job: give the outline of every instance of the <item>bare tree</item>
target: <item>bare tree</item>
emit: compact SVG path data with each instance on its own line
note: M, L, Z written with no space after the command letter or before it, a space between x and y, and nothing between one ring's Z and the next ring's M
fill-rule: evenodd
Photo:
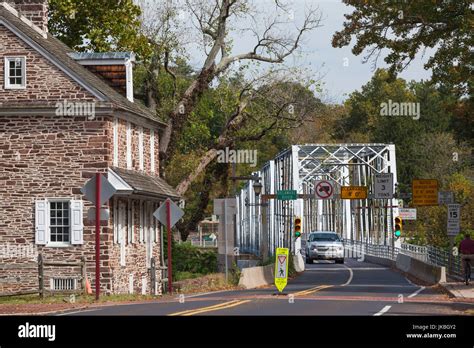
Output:
M169 67L170 57L185 46L183 39L199 43L205 58L195 77L181 96L176 96L176 85L173 93L174 99L172 107L167 115L167 126L160 139L160 165L162 174L171 155L175 152L178 140L192 112L205 92L211 88L213 82L239 64L264 64L270 72L258 73L241 89L235 109L228 117L226 126L216 141L204 154L196 167L176 188L181 195L186 192L191 184L217 156L217 151L238 142L259 140L266 134L275 129L299 125L304 114L308 111L303 107L297 109L297 95L272 94L272 90L262 86L279 85L289 81L287 77L282 77L281 71L286 70L289 74L289 69L282 68L279 75L270 67L283 64L287 58L300 50L304 35L319 26L321 15L314 7L305 9L304 17L299 21L295 20L293 10L285 1L275 0L273 11L259 9L255 2L244 0L215 0L211 1L185 0L180 2L169 2L153 16L149 26L147 35L156 52L155 61L148 63L146 87L149 107L156 107L156 83L155 79L159 68L163 69L176 81L175 73ZM247 51L239 52L232 46L232 33L239 33L253 38L253 48ZM185 12L198 37L191 37L189 28L180 32L172 25ZM256 105L255 101L265 99L269 107L259 117L252 108ZM250 124L258 131L251 133L238 131ZM291 103L297 110L297 115L288 113L288 108Z

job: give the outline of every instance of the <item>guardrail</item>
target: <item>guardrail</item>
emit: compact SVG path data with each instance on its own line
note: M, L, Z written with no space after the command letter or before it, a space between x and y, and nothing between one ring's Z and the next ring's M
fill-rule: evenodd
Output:
M345 240L346 249L348 247L362 254L390 259L394 261L396 260L398 253L401 253L435 266L445 267L447 274L459 278L463 278L463 273L460 255L455 256L451 254L451 268L449 262L450 258L449 251L444 249L432 246L422 246L405 243L401 243L401 248L393 247L389 245L379 245L362 242L361 241Z

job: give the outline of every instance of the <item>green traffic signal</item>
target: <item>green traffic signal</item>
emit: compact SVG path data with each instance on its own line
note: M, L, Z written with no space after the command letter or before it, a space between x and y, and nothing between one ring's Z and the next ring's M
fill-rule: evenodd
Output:
M301 219L300 217L296 217L294 221L295 223L294 229L295 237L296 238L300 237L301 235L302 226L301 225Z
M394 233L397 238L401 236L402 226L402 218L398 216L394 218L395 231Z

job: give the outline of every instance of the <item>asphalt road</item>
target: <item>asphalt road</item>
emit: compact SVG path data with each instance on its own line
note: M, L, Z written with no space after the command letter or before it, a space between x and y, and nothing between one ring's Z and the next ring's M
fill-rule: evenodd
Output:
M306 266L305 272L290 281L284 291L284 295L278 295L275 287L251 290L225 291L177 297L169 300L160 299L155 302L107 306L73 312L64 313L60 315L209 315L363 315L367 316L390 315L461 315L474 310L474 304L452 300L446 295L434 289L421 287L413 284L401 274L385 267L347 258L344 265L323 261Z

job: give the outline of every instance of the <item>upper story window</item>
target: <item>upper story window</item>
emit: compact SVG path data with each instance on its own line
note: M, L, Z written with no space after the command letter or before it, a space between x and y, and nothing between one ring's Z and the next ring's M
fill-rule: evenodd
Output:
M5 80L5 89L22 89L26 88L26 57L5 57L5 74L4 72Z

